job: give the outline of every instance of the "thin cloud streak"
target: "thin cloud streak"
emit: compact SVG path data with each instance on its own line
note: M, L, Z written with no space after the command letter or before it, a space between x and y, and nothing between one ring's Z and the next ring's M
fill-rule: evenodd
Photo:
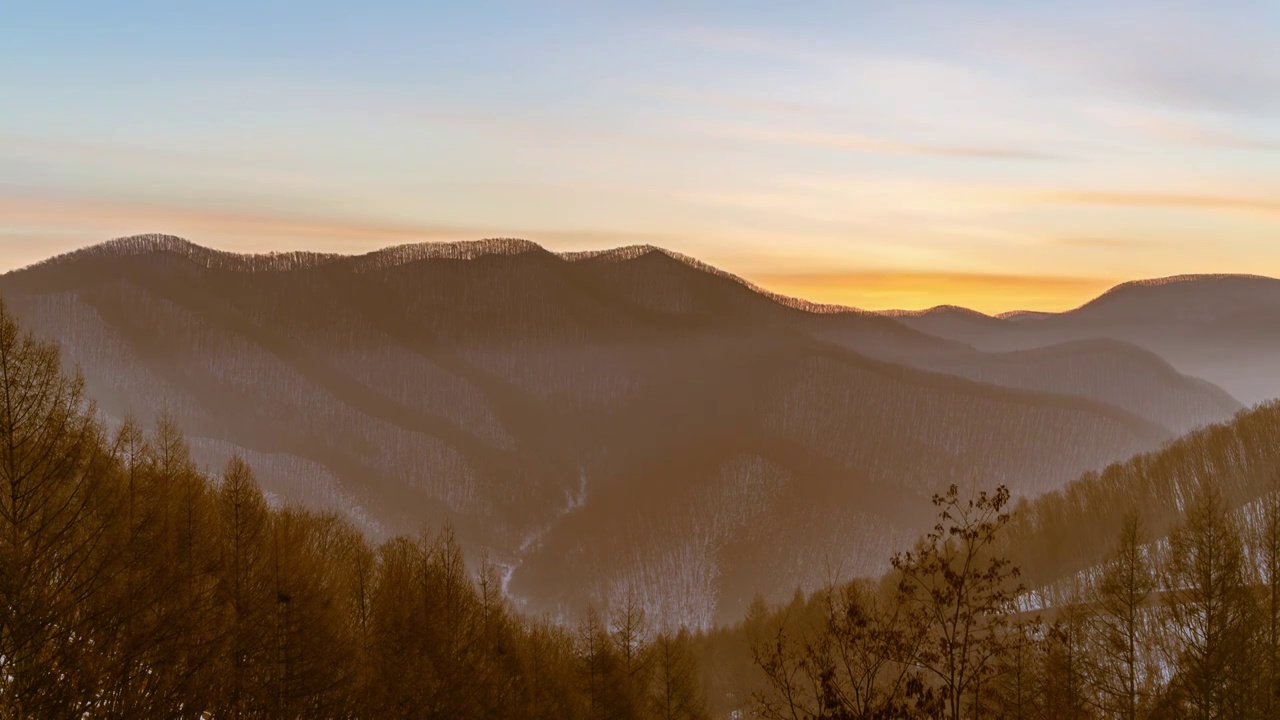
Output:
M1014 148L1001 148L904 142L861 135L844 133L839 134L744 129L721 131L724 138L759 141L780 144L829 148L862 152L968 159L1019 160L1042 161L1063 159L1053 154Z
M306 219L248 213L220 212L155 204L57 198L11 196L0 196L0 210L12 224L23 224L80 228L112 225L124 228L153 224L188 227L228 236L265 236L293 239L316 239L395 241L417 238L436 239L458 234L457 228L343 220Z
M1158 242L1148 239L1113 237L1064 237L1050 239L1047 244L1060 247L1109 250L1124 249L1149 248L1159 246Z
M973 49L973 53L989 62L1018 68L1043 80L1093 95L1123 99L1145 105L1227 115L1270 116L1279 107L1280 75L1271 61L1276 37L1274 26L1263 17L1246 12L1213 12L1211 4L1183 4L1111 3L1092 12L1071 12L1048 24L1030 7L1010 12L973 12L973 7L950 7L938 27L951 41ZM1191 46L1198 48L1196 53L1185 52Z
M1176 193L1100 191L1073 191L1046 194L1045 200L1052 203L1070 205L1089 205L1142 208L1164 208L1272 214L1280 214L1280 199Z
M673 85L637 85L631 89L630 93L647 100L655 100L747 114L809 119L847 116L848 110L836 106L810 102L790 101L764 95L735 94Z
M1086 117L1108 129L1122 131L1137 139L1145 141L1155 140L1172 146L1207 149L1263 151L1280 151L1280 141L1272 139L1262 132L1231 127L1218 116L1192 115L1130 104L1104 103L1087 106L1082 112Z

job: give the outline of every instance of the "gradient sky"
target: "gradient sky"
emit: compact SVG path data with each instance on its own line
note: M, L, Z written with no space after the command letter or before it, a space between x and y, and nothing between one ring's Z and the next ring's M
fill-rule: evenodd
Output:
M412 241L520 235L565 250L649 242L693 255L787 294L871 308L964 304L983 310L1070 308L1119 280L1194 272L1248 272L1280 276L1280 2L1024 2L981 0L935 2L387 2L73 2L15 0L0 7L0 269L14 268L74 247L137 232L171 232L214 247L243 251L306 249L355 252Z

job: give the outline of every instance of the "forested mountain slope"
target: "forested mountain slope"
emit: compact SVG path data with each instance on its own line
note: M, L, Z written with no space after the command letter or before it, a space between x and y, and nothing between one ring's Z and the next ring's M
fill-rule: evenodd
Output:
M774 298L724 273L648 247L562 257L523 241L407 246L356 257L298 253L251 257L219 253L164 235L120 240L4 276L0 283L8 308L38 335L62 343L67 361L82 367L90 393L112 417L173 415L205 462L221 462L231 452L248 453L268 491L280 499L346 512L376 536L450 519L469 553L486 550L507 569L506 587L533 610L572 611L634 586L655 616L697 625L739 617L754 590L777 598L830 577L878 571L889 553L920 531L930 493L951 482L1007 483L1019 493L1038 494L1093 469L1155 447L1180 425L1199 423L1231 410L1230 399L1151 362L1134 366L1154 395L1166 381L1180 387L1181 416L1120 397L1127 410L1086 397L1039 392L1044 372L1018 370L1018 357L995 357L990 372L973 350L917 332L890 318ZM908 367L941 357L972 360L960 373L1030 389L1003 387Z
M1280 488L1280 402L1271 402L1240 413L1232 421L1197 430L1160 449L1087 474L1057 490L1019 504L1007 534L1007 552L1022 568L1029 587L1043 587L1098 564L1113 546L1116 534L1126 513L1136 512L1151 539L1162 539L1183 516L1187 502L1205 482L1213 482L1231 508L1240 508Z
M1064 488L1018 504L1011 512L981 489L953 489L936 497L937 529L904 546L888 573L794 595L787 603L754 602L740 623L699 635L696 651L714 714L757 713L762 717L931 717L929 682L949 683L955 663L994 663L978 685L959 683L967 711L946 716L1184 718L1195 714L1188 709L1211 707L1210 717L1275 717L1280 686L1280 457L1280 401L1240 412L1232 421L1197 430L1160 449L1081 477ZM920 586L940 592L915 595ZM906 680L923 667L916 684Z

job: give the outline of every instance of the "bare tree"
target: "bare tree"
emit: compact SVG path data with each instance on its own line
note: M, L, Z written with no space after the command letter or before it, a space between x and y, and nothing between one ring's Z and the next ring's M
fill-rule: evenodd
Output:
M1009 490L1002 485L993 493L982 492L967 500L961 499L958 487L953 484L945 494L934 496L933 503L938 509L938 522L913 551L893 556L892 564L899 577L899 589L902 600L929 630L916 662L940 684L946 717L959 720L968 706L979 707L982 684L992 677L1003 657L1016 644L1018 634L1010 631L1010 614L1023 587L1016 582L1020 571L1006 559L991 552L1001 529L1008 523Z
M774 720L806 718L856 718L861 719L933 717L939 708L937 696L916 664L928 631L893 588L879 588L869 581L859 580L838 588L831 586L807 601L799 594L786 609L771 617L759 607L748 624L753 628L752 657L764 676L767 689L756 697L760 713Z

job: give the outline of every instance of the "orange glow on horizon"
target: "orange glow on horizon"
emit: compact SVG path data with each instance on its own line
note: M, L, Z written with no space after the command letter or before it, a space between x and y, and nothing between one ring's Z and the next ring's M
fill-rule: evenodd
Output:
M943 305L956 305L990 314L1019 310L1048 311L1070 311L1123 281L1109 278L1066 277L902 271L875 272L760 274L751 276L751 280L772 291L821 303L841 304L866 310L918 310Z

